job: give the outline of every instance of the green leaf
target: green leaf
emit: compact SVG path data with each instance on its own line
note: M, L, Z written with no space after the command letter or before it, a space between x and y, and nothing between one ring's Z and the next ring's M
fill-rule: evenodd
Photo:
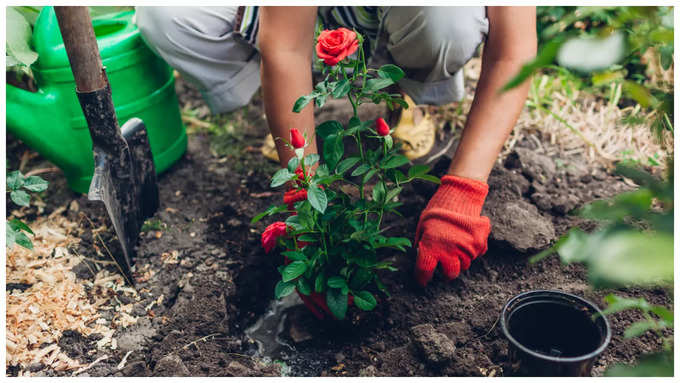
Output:
M324 159L330 170L334 170L344 153L343 135L339 135L331 134L324 139L323 152Z
M294 283L289 282L279 281L275 287L275 298L277 299L281 299L281 298L291 294L291 293L295 291L296 284Z
M653 320L649 320L647 321L635 322L627 328L624 332L624 338L629 339L640 336L647 331L657 328L657 322Z
M391 135L388 135L382 138L385 140L385 145L386 143L387 150L391 150L393 146L393 139Z
M402 189L402 187L397 187L387 192L385 199L385 202L389 202L393 200L396 196L398 196Z
M16 232L15 243L25 248L30 250L34 248L32 242L28 236L22 232Z
M379 181L374 187L372 191L372 196L374 201L381 203L382 203L384 198L385 198L385 185L383 181Z
M284 256L293 261L306 261L307 257L300 251L287 251L282 253Z
M272 206L265 211L261 213L260 213L253 218L252 219L250 223L252 225L256 223L266 216L268 216L281 212L287 211L287 205L279 205L277 206Z
M632 309L639 309L644 311L648 310L649 306L648 302L643 298L632 299L618 296L613 294L609 294L603 299L609 304L603 311L603 315L610 315L619 312Z
M301 294L305 295L309 295L311 292L311 288L309 284L304 278L301 278L297 280L297 289Z
M337 167L336 169L336 173L341 175L342 174L358 163L361 159L360 157L348 157L340 162Z
M25 178L23 187L28 190L34 192L41 192L47 189L49 183L40 177L36 176L30 176Z
M293 156L289 161L287 165L287 169L289 172L290 173L294 173L297 168L298 168L300 161L297 157L298 156Z
M272 180L270 185L272 188L280 186L291 180L294 176L295 178L297 174L289 172L288 169L284 168L279 170L273 175Z
M23 222L16 218L13 219L7 222L10 227L16 231L25 231L33 235L34 234L30 227Z
M329 120L324 122L317 126L316 131L316 135L318 135L321 139L325 140L327 136L334 135L339 135L343 132L343 128L341 124L337 121L333 120Z
M321 94L317 96L316 97L315 102L317 107L322 108L325 103L327 99L327 94Z
M584 250L588 258L589 275L595 286L622 286L635 285L646 286L672 284L673 280L673 233L657 233L639 232L635 230L626 230L605 236L601 239L588 243Z
M24 16L12 7L6 7L6 55L12 57L23 65L28 67L37 60L38 55L31 47L32 30L30 25Z
M420 165L415 165L411 167L408 171L408 177L413 178L418 177L416 176L424 175L428 173L430 169L430 167L426 165L418 164Z
M358 290L362 288L374 278L374 274L369 268L358 267L354 273L350 281L350 287L354 290Z
M323 273L319 273L321 274L318 274L315 280L315 292L320 293L324 291L326 283L325 275Z
M301 261L294 261L285 267L282 272L282 279L284 282L288 282L300 276L307 270L307 266L305 262Z
M327 207L327 197L325 191L318 186L312 185L307 190L308 195L308 199L313 208L319 212L324 213Z
M395 82L390 78L373 78L375 79L371 79L367 80L365 86L363 90L369 92L377 91L378 90L382 89L391 85Z
M295 103L293 108L293 112L297 113L301 112L304 107L307 106L312 99L314 99L314 97L310 95L306 95L297 99Z
M437 184L440 184L441 180L437 177L432 175L427 174L425 175L421 175L414 178L419 179Z
M387 169L395 168L399 167L408 163L409 161L407 157L402 155L396 155L386 160L382 166L382 168Z
M674 317L673 312L668 309L668 308L661 306L655 305L650 308L650 311L657 315L660 318L664 321L668 322L669 323L673 323L674 321Z
M344 80L339 81L335 89L333 90L332 95L335 98L341 98L345 96L349 93L350 89L350 82L346 79L342 79Z
M313 154L309 154L309 155L305 157L304 162L306 167L310 167L317 163L319 160L319 155L315 153Z
M16 235L17 231L10 226L8 221L7 223L6 221L6 247L11 249L14 245L16 240Z
M326 302L331 312L337 319L341 320L345 318L346 313L348 305L348 298L347 294L343 294L340 289L331 288L327 290L326 298Z
M343 277L337 276L336 276L329 278L327 281L327 285L330 287L334 288L343 289L347 287L347 285L346 281Z
M377 173L378 169L372 168L374 169L369 170L364 176L362 180L362 183L365 184Z
M24 182L24 177L20 171L16 170L11 172L7 174L6 180L7 188L8 191L12 191L20 189L23 186Z
M15 190L10 193L10 197L12 201L16 204L20 206L29 206L30 202L30 195L24 191L22 190Z
M373 310L376 306L377 302L374 296L369 292L364 290L354 294L354 304L360 309L365 311L369 311Z
M605 376L612 377L670 377L674 376L673 352L665 352L648 355L642 355L634 365L629 365L617 364L609 368L605 372Z
M523 65L518 74L506 83L500 91L504 92L520 85L538 70L552 64L561 46L564 43L565 37L561 36L551 40L542 47L536 57L529 62Z
M298 215L294 215L289 217L285 220L286 225L291 227L295 230L300 230L304 229L300 221L300 216Z
M351 176L357 176L361 175L365 173L370 169L371 169L371 166L367 164L362 164L356 168L351 174Z
M405 75L404 71L396 65L391 64L387 64L382 66L378 69L378 75L383 78L387 78L391 79L395 83L402 79Z
M314 242L318 241L318 237L314 234L304 234L298 237L298 241L309 242Z
M637 102L640 106L644 108L651 107L658 104L659 102L652 94L650 90L644 86L637 83L633 81L628 80L623 82L622 90L631 98Z

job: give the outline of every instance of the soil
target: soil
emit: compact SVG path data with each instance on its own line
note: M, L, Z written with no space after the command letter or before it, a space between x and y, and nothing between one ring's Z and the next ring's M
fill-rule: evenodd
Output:
M91 363L105 354L109 356L80 376L356 376L508 376L509 372L508 345L496 323L502 307L510 297L531 289L556 289L580 295L602 307L603 297L610 293L643 297L652 303L673 306L672 296L664 289L591 290L585 268L579 264L563 265L555 255L531 265L527 257L547 247L572 226L592 229L594 225L567 213L593 199L609 197L633 187L624 180L575 156L549 157L541 154L531 139L521 139L512 153L495 167L489 180L490 192L484 211L491 219L493 227L488 252L451 283L437 273L426 289L418 287L411 276L416 252L386 254L399 270L382 276L392 296L383 298L374 312L350 311L348 321L318 321L300 304L287 309L281 338L294 348L272 358L257 354L257 345L243 333L269 308L282 259L279 254L265 254L258 241L269 220L250 226L250 218L282 199L282 191L269 189L269 179L278 166L261 155L258 147L267 132L259 97L240 114L224 117L238 122L233 135L197 131L190 133L188 153L159 179L161 206L140 239L135 269L136 288L141 298L134 302L133 316L140 317L136 324L116 330L117 349L96 349L97 336L85 337L75 331L64 333L58 345L83 363ZM611 344L596 361L592 375L601 375L609 365L634 362L640 355L661 349L661 340L652 333L628 341L623 338L625 328L642 317L636 312L625 312L609 317L613 335ZM108 229L99 233L112 251L120 251L104 208L68 190L60 173L50 173L50 192L45 196L46 212L77 200L77 207L63 212L75 221L81 213ZM419 214L436 188L428 183L415 183L404 188L402 216L388 218L389 235L413 237ZM206 113L205 105L191 87L178 80L180 103ZM86 221L82 221L80 253L96 259L96 239ZM8 162L15 169L25 146L8 136ZM347 108L339 104L317 115L318 121L340 116L343 121L348 119ZM235 145L229 155L215 153L215 141L228 140ZM433 164L435 174L442 176L450 160L444 155ZM73 270L83 281L94 278L84 263ZM45 376L71 375L33 365L33 372ZM18 374L19 366L7 366L9 376ZM129 353L126 364L118 369L119 362ZM163 296L162 303L149 307L150 303ZM374 108L363 113L382 113ZM176 262L167 262L168 255L176 258Z

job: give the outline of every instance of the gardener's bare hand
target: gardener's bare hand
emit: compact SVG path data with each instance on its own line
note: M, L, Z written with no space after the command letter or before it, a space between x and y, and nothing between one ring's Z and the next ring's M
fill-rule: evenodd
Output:
M415 245L419 248L415 269L415 277L420 285L425 286L431 279L437 264L441 264L443 272L447 279L451 280L457 277L461 270L467 270L472 260L487 251L487 239L490 232L490 222L488 218L480 215L484 201L488 192L488 185L481 181L448 175L443 177L439 188L421 215L417 228Z

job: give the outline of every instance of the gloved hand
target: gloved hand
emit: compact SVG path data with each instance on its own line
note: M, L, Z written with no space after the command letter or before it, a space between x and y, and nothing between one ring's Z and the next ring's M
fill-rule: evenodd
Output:
M451 280L456 278L462 270L467 270L472 260L487 251L487 239L491 228L489 218L481 215L482 207L488 191L488 185L482 181L448 175L441 178L441 184L422 213L416 231L415 243L418 249L418 253L415 269L415 277L420 285L425 286L431 279L437 264L440 263L447 279Z

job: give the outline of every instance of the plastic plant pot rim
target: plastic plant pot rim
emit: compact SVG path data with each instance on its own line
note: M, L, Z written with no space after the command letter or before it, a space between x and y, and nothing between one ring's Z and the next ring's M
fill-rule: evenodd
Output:
M581 362L595 357L604 351L609 344L611 339L611 329L607 318L597 306L581 297L558 290L533 290L527 292L521 293L511 298L503 307L500 320L503 334L512 344L522 351L536 358L548 361L557 362ZM586 354L576 357L559 357L551 356L539 353L528 348L523 345L512 336L506 324L506 314L511 306L517 301L524 299L530 298L533 296L560 296L575 300L596 312L603 319L605 326L605 333L604 339L598 348Z

